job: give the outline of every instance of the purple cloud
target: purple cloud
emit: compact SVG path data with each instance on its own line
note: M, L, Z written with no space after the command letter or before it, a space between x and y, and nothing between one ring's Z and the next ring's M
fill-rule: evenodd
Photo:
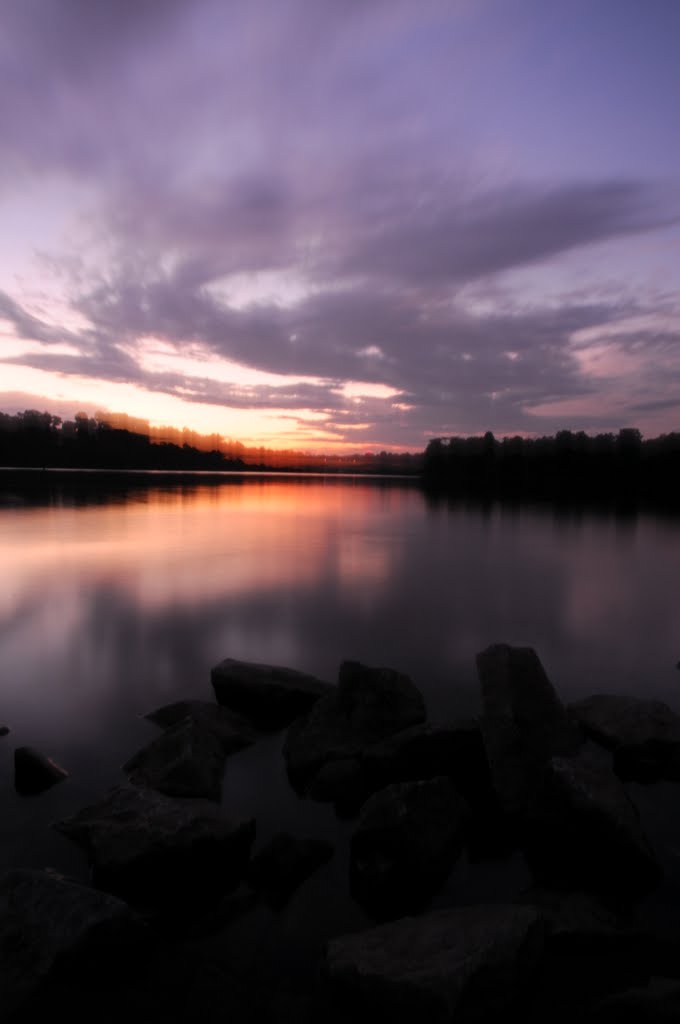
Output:
M630 392L630 411L671 408L665 391L678 371L675 303L664 341L646 329L633 338L625 318L655 311L655 258L672 294L680 283L658 246L672 253L680 209L680 150L664 116L680 76L668 45L674 15L659 8L657 24L635 15L626 42L654 34L656 63L639 58L649 119L624 117L622 65L611 51L612 84L596 89L602 69L581 36L559 34L565 17L521 0L510 15L504 3L355 4L290 0L262 5L179 0L131 2L10 0L2 9L0 55L0 215L21 199L27 224L0 252L0 318L17 336L40 343L29 361L35 367L129 383L222 406L324 410L331 430L371 421L364 436L418 446L428 434L470 430L537 430L532 408L596 395L604 381L585 371L572 339L580 331L606 332L644 369L644 394ZM150 371L134 354L146 337L162 339L182 351L192 346L259 371L309 378L313 383L236 386L196 374ZM59 312L42 320L12 266L13 249L33 247L58 286ZM399 396L351 404L340 387L348 379L385 385ZM559 61L547 61L559 37L581 71L560 93ZM64 214L62 233L30 216L32 199L37 211ZM605 23L579 8L572 16L599 39ZM77 349L78 355L48 350L60 340ZM268 275L279 281L280 296L260 283ZM254 298L238 298L244 281L252 283ZM653 368L663 345L663 379ZM545 415L545 429L569 425ZM27 256L22 282L36 269ZM541 296L546 275L553 295Z

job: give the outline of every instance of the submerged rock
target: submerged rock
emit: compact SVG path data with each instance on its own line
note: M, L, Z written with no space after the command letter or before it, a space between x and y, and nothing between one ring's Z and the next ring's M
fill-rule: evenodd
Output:
M535 651L529 647L515 647L498 643L477 654L477 666L480 680L483 709L482 732L494 788L505 812L509 814L523 813L532 791L537 770L554 756L574 754L581 744L581 736L551 684Z
M486 1019L505 1019L500 1015L520 1009L522 998L537 969L543 948L543 923L536 909L525 906L491 905L449 909L405 919L337 938L327 944L324 973L333 992L360 1020L387 1019L397 1024L420 1020L435 1024Z
M539 880L557 884L577 885L614 896L625 901L633 901L660 879L661 871L641 826L637 809L614 773L606 753L587 745L576 756L553 758L541 771L526 819L526 852L532 869Z
M192 718L198 725L215 736L222 746L226 757L253 744L258 734L244 718L219 705L207 701L193 700L183 700L158 708L143 717L164 729L172 728L188 717Z
M281 833L274 836L258 854L251 860L247 873L247 880L251 886L261 891L276 905L282 905L309 876L333 856L334 848L331 843L321 839L298 838L285 833Z
M53 761L30 747L25 746L16 748L14 752L14 766L15 772L14 779L16 792L23 795L36 795L50 788L68 777L68 772Z
M388 736L425 720L425 706L421 693L407 676L388 668L367 667L355 661L341 663L337 688L317 702L307 716L291 725L284 746L284 755L290 780L297 789L306 790L326 762L360 757L364 748Z
M277 730L286 726L296 718L308 712L318 699L335 689L330 685L312 676L289 668L229 659L225 659L211 670L211 680L218 703L245 717L259 728Z
M594 695L569 705L569 710L592 740L613 751L615 771L624 778L645 782L663 778L680 782L680 717L661 701L626 696L606 695Z
M139 751L123 765L123 770L134 785L149 787L170 796L179 797L202 797L217 801L221 800L225 758L224 747L214 733L207 730L193 718L189 717L169 728L160 736Z
M351 839L350 872L353 895L368 909L380 917L393 917L419 910L443 882L462 849L467 807L448 778L435 779L394 784L374 794L363 806L357 827Z
M135 903L150 905L171 901L199 900L233 888L244 874L255 834L255 820L231 820L214 804L206 800L170 798L153 790L120 785L101 800L53 826L84 849L88 856L95 884Z
M0 1017L3 1021L16 1012L18 1016L27 1014L31 1003L50 985L70 980L72 984L82 985L85 978L92 983L114 981L121 972L129 969L148 939L146 929L126 904L109 895L78 884L50 871L17 869L0 875Z

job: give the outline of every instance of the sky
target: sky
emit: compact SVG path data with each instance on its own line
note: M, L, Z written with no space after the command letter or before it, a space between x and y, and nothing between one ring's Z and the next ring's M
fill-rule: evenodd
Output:
M0 10L0 411L46 410L72 419L76 412L115 412L257 445L312 451L422 450L431 437L484 433L535 436L566 429L598 432L636 426L648 437L680 429L680 1L671 0L60 0L3 0Z

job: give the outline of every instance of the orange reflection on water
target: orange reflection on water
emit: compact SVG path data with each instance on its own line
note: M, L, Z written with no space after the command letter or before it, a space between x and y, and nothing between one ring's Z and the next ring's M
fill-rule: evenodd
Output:
M106 582L127 589L144 608L258 592L285 591L288 586L340 586L366 599L373 591L382 589L391 577L400 546L391 540L388 522L398 503L402 516L415 494L348 481L311 478L302 482L276 478L251 479L217 486L149 490L122 503L76 508L6 510L0 514L0 535L5 583L0 601L0 614L5 614L37 586L63 591Z

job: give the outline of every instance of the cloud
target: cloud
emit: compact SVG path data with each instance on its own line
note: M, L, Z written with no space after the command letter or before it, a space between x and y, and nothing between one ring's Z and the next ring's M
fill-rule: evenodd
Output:
M65 341L73 340L72 333L60 327L51 326L41 319L30 313L18 302L5 292L0 291L0 320L5 320L11 324L17 337L24 339L36 340L46 344L55 343L61 344Z
M536 188L518 187L491 192L471 200L452 202L443 196L360 230L359 242L350 248L341 262L343 269L403 282L433 284L471 280L563 254L575 248L676 223L679 215L662 212L653 191L642 182L610 181Z
M22 287L2 281L0 313L19 337L36 341L30 365L58 372L103 378L226 408L317 410L336 432L370 423L363 436L418 445L431 433L536 429L535 409L577 408L559 403L592 402L616 374L597 356L606 335L616 355L641 370L638 391L627 385L635 409L652 408L662 347L665 382L677 380L676 333L624 332L625 319L654 308L651 294L631 288L624 265L678 223L679 199L653 179L618 166L548 174L489 147L500 72L520 51L498 3L356 4L286 0L265 6L215 0L131 2L10 0L4 7L0 64L13 89L0 92L0 130L3 140L0 201L39 194L42 204L72 202L62 235L35 245L58 286L62 307L85 325L74 329L68 315L36 316ZM211 377L208 359L191 374L146 365L139 352L151 336L189 356L196 347L216 358L296 380L245 385ZM606 298L598 288L597 247L607 243L623 256ZM352 403L341 387L348 380L380 385L398 394ZM539 270L556 278L556 299L531 293L531 273ZM578 295L565 271L566 260L579 258L589 280ZM516 270L525 274L523 287L508 284ZM585 330L600 339L573 342Z

